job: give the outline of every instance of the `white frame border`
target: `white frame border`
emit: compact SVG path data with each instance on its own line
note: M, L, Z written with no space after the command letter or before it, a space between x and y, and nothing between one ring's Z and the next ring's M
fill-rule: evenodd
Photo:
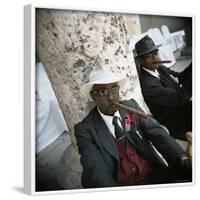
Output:
M73 7L56 6L40 4L32 4L24 7L24 192L31 195L37 195L58 194L88 192L110 191L125 190L135 189L158 188L168 187L191 186L195 185L195 179L196 169L195 165L196 157L195 158L196 152L195 153L196 146L195 141L196 141L194 136L193 138L193 181L190 183L182 183L155 185L133 186L109 188L80 189L66 190L48 191L40 192L36 192L35 181L36 170L35 161L35 40L36 34L35 32L36 28L35 26L36 12L35 12L37 8L51 9L64 10L91 11L96 12L107 12L128 14L149 15L160 16L183 17L192 17L192 43L193 45L192 50L193 72L193 93L195 98L195 75L195 48L194 35L195 27L195 14L160 13L156 13L152 14L152 12L128 10L121 9L115 10L107 8L96 8L79 6ZM193 131L195 134L195 120L194 109L195 101L193 101Z

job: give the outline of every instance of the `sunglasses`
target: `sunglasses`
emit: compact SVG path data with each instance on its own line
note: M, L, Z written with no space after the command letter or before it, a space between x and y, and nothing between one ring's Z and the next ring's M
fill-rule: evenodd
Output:
M110 88L104 88L90 91L92 92L92 94L102 97L104 97L111 93L111 94L115 95L118 94L119 90L119 86L117 85L114 86Z

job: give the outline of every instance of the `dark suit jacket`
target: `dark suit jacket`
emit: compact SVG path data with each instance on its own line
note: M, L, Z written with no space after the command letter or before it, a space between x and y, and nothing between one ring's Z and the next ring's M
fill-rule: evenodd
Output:
M156 78L147 72L143 69L141 69L140 76L140 80L142 91L145 101L150 109L155 118L173 132L182 132L187 131L185 126L189 120L188 115L190 118L190 122L192 117L191 114L192 105L190 101L192 90L192 81L191 77L181 82L181 87L170 75L178 76L179 78L185 77L180 74L174 72L167 68L163 66L159 66L158 71L160 75L160 79ZM191 70L191 66L187 69Z
M116 185L116 177L119 165L119 159L117 150L114 141L110 132L104 121L100 115L96 107L88 114L88 115L83 121L75 125L75 134L83 168L82 179L82 183L83 187L110 187ZM173 165L179 154L183 152L183 151L176 143L167 133L160 125L156 120L151 117L146 118L148 119L138 119L134 127L132 126L130 131L126 133L130 143L134 145L134 146L141 156L151 162L155 166L161 166L166 167L163 161L158 155L149 142L150 140L152 143L163 156L167 161L169 165ZM129 106L140 110L139 105L133 100L128 101L124 101L123 103ZM126 111L119 110L121 116L123 121L126 114ZM140 138L136 132L136 129L140 131L142 138Z

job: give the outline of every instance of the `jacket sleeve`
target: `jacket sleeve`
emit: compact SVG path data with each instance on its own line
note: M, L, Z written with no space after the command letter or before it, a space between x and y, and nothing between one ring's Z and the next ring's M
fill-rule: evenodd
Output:
M173 107L180 106L184 104L190 100L191 96L191 92L188 92L188 89L182 85L182 88L181 86L178 88L177 89L169 87L164 87L160 81L160 80L153 77L153 80L149 79L148 81L147 79L145 84L141 84L143 85L142 89L145 100L150 103L160 105L169 106ZM187 84L186 85L188 88Z
M140 125L140 129L145 137L145 138L151 142L167 161L169 165L174 166L176 163L176 161L180 154L184 153L183 149L176 143L175 139L170 136L165 129L161 126L159 122L156 121L153 117L149 116L147 119L141 118L139 120ZM137 103L137 102L134 101L134 107L139 110L142 111L142 110Z
M77 142L78 149L81 156L81 163L83 167L82 179L82 183L83 187L87 188L102 187L108 187L115 186L116 184L112 176L112 172L105 162L105 161L99 150L97 145L94 143L94 139L92 138L90 130L84 125L82 124L77 124L79 125L75 125L75 134Z
M152 142L152 143L156 148L163 156L167 161L169 165L174 166L176 162L176 161L180 154L184 153L184 152L180 146L176 143L175 139L170 136L167 132L154 118L150 117L146 118L148 119L140 119L141 129L143 133L148 140Z
M173 75L173 76L178 78L180 84L184 84L185 82L192 81L192 63L191 63L181 72L176 72L168 68L164 67L162 68L165 68L166 72L167 70L169 74Z

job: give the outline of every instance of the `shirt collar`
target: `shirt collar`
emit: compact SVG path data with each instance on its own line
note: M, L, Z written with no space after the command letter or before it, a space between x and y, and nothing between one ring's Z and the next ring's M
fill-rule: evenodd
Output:
M119 117L121 120L121 117L119 111L117 110L114 114L114 116L107 115L103 114L99 109L97 106L97 108L99 113L103 119L110 131L115 138L114 127L113 123L112 125L113 117L115 116Z
M147 69L143 67L143 69L153 76L160 79L159 72L155 69L154 71Z

